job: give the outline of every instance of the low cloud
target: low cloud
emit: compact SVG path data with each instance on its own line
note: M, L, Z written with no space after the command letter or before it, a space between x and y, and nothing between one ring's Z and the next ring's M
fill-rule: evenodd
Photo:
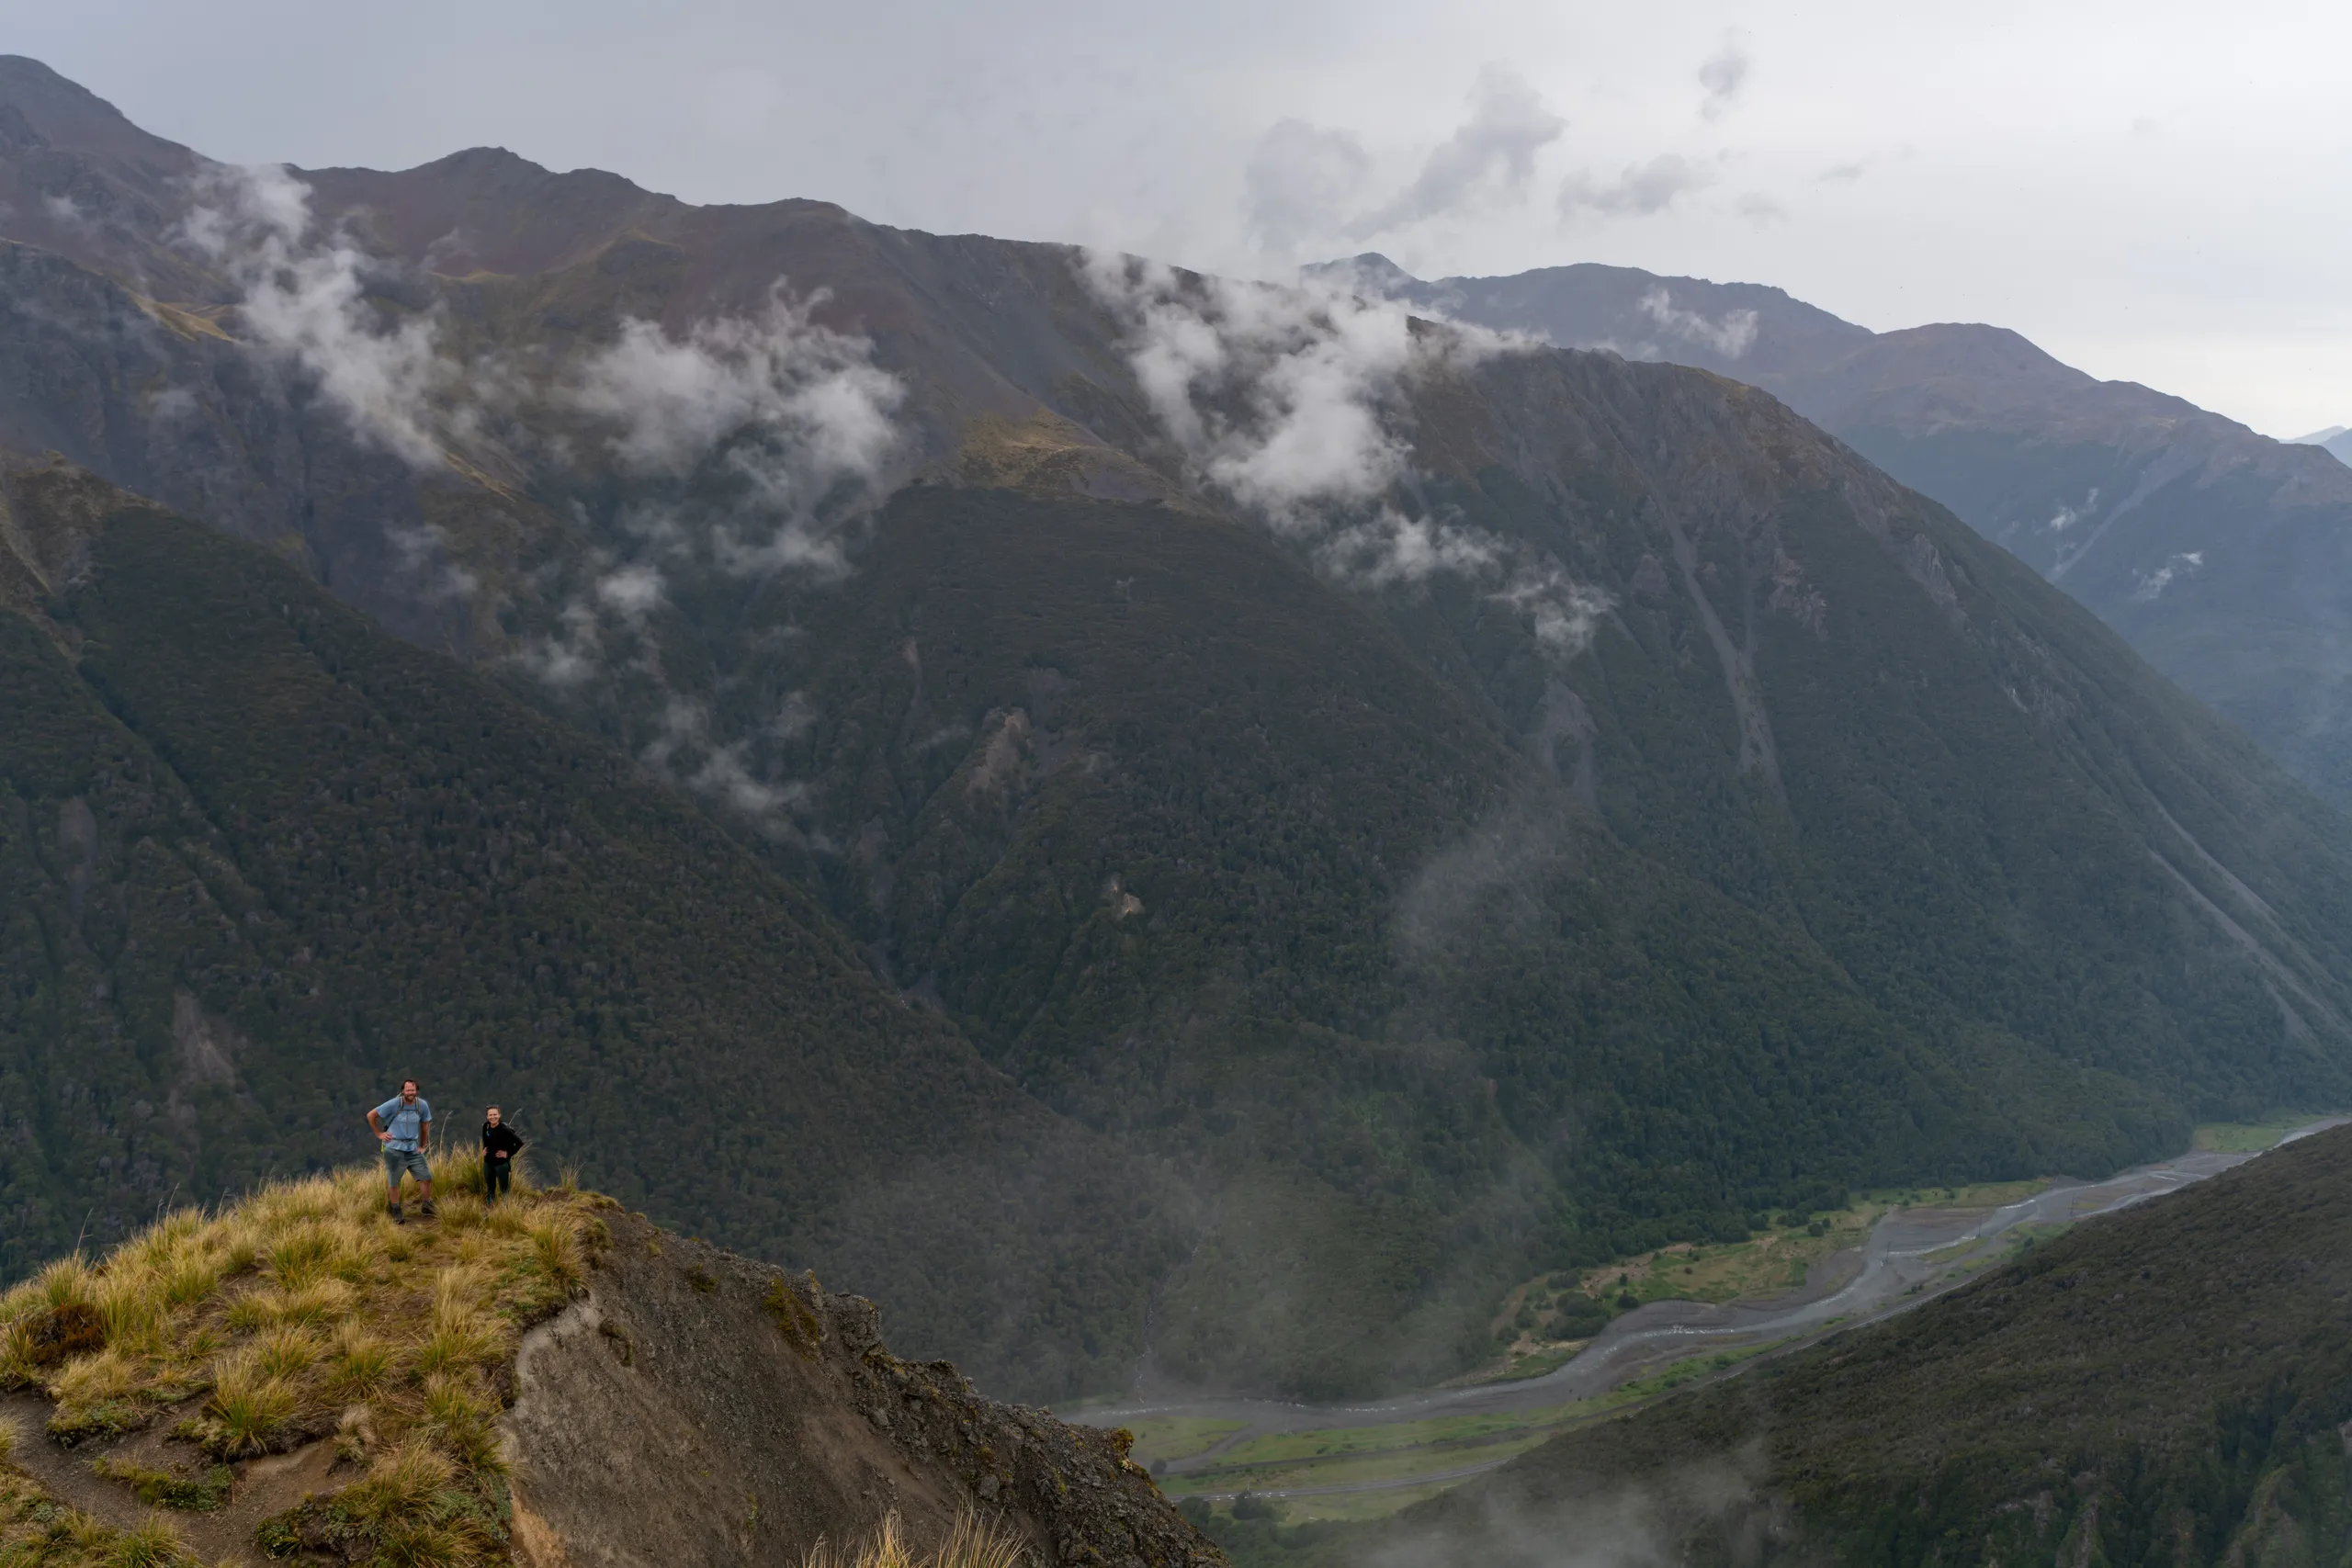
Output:
M2047 530L2055 533L2063 533L2088 516L2097 509L2100 493L2099 487L2092 487L2081 506L2062 503L2044 525Z
M1329 574L1356 585L1373 588L1423 581L1442 572L1476 577L1496 568L1503 554L1501 540L1483 531L1408 515L1384 504L1370 520L1337 525L1316 547L1315 559Z
M1602 590L1580 584L1525 544L1408 505L1398 492L1414 474L1407 404L1417 378L1466 369L1490 355L1524 350L1527 342L1458 323L1417 323L1404 305L1324 287L1288 288L1185 275L1138 258L1090 253L1081 263L1082 280L1122 324L1129 364L1159 423L1197 482L1303 549L1324 575L1363 590L1422 583L1442 574L1466 581L1522 618L1545 652L1571 659L1588 644L1611 603Z
M1567 121L1551 111L1530 83L1503 66L1491 64L1483 68L1471 95L1471 116L1448 140L1430 152L1418 177L1393 199L1353 221L1349 235L1359 240L1457 212L1491 197L1522 198L1532 179L1535 154L1561 136Z
M2138 583L2131 596L2134 602L2154 604L2177 578L2199 571L2204 564L2203 551L2176 553L2153 573L2133 573Z
M68 229L85 231L96 227L93 220L67 194L60 193L44 196L42 199L43 209L52 221Z
M522 641L511 656L515 665L560 692L578 689L608 674L604 628L595 604L584 600L574 600L559 612L557 627L551 634Z
M795 298L780 279L759 312L703 321L676 335L648 320L625 320L611 341L573 359L538 396L587 423L571 437L574 453L599 453L635 483L605 520L626 557L592 554L549 630L517 651L516 663L540 680L593 705L611 701L609 687L631 694L623 712L652 715L628 743L650 773L719 804L770 836L791 837L804 784L765 776L770 749L804 732L816 716L797 694L771 719L732 728L700 698L682 693L665 667L664 638L677 629L673 604L715 581L793 571L820 582L848 571L851 536L889 491L906 452L897 413L907 393L901 380L873 365L869 340L826 327L813 319L826 297Z
M458 368L437 353L438 305L405 313L370 289L382 270L340 231L322 227L310 213L311 188L278 164L244 168L216 165L197 180L197 201L179 231L184 241L240 287L242 329L256 347L301 367L347 419L356 434L424 468L443 462L435 406L458 378Z
M1704 91L1700 113L1712 121L1722 118L1735 107L1750 74L1753 62L1746 41L1738 33L1728 34L1718 51L1702 62L1696 75Z
M1659 286L1644 295L1638 305L1643 314L1664 332L1686 343L1707 348L1729 359L1739 359L1753 346L1758 329L1758 312L1747 309L1734 309L1715 318L1675 306L1668 288Z
M1770 1466L1758 1439L1713 1458L1655 1467L1634 1483L1606 1483L1583 1475L1572 1476L1538 1501L1531 1487L1494 1483L1463 1495L1467 1506L1452 1508L1442 1524L1427 1522L1393 1532L1385 1545L1366 1556L1367 1568L1447 1568L1474 1562L1485 1568L1659 1568L1690 1561L1762 1562L1779 1513L1762 1484Z
M896 416L907 389L873 362L869 341L815 321L825 297L796 298L780 279L761 309L671 333L650 320L623 320L610 340L553 365L519 355L460 365L444 350L442 309L427 280L366 254L348 232L314 218L310 188L282 167L214 170L202 176L181 241L241 288L241 333L257 351L297 367L363 438L425 468L491 430L555 471L605 463L628 484L601 519L615 551L593 548L548 570L539 586L556 607L551 622L514 649L513 663L554 688L604 703L624 686L656 720L632 742L646 766L779 832L799 786L758 777L752 740L719 734L708 706L678 692L664 669L662 642L673 593L709 579L799 570L820 579L847 570L848 535L887 493L904 452ZM450 538L430 524L387 528L399 564L433 599L476 592L480 584L451 558ZM797 707L779 716L774 740L806 728L810 717Z
M673 786L705 796L773 837L796 835L793 808L806 798L807 787L797 780L763 776L774 764L762 755L806 732L817 716L801 693L790 694L772 718L729 731L705 700L678 691L665 669L659 615L669 604L669 581L662 569L642 561L618 565L605 558L592 560L590 580L560 610L550 631L523 642L512 656L514 665L557 691L594 705L617 689L628 693L635 716L621 741L648 771Z
M797 566L831 572L844 569L841 525L879 499L900 446L893 417L906 392L899 379L873 365L867 340L819 324L811 315L824 299L797 299L780 279L761 310L699 322L676 338L652 321L624 320L613 339L547 377L530 377L499 358L461 366L441 350L442 307L426 284L365 253L346 231L313 218L311 188L281 166L209 170L180 234L186 244L240 286L242 333L259 350L300 367L362 437L426 468L497 421L551 409L589 420L589 448L533 435L526 424L512 434L540 457L561 463L587 449L601 451L628 477L666 482L670 498L638 496L616 521L627 531L696 554L729 572L753 573ZM693 517L679 516L674 502L688 491L696 494Z
M722 570L748 574L797 566L834 572L844 569L841 522L869 508L883 493L901 441L892 416L906 394L901 381L873 365L868 341L824 327L811 319L824 296L797 301L779 282L762 312L700 322L677 338L651 321L627 320L616 339L574 367L560 396L608 428L605 447L626 472L669 480L721 479L734 492L723 511L697 532L661 511L624 520L632 531L677 544L698 542Z
M799 782L771 783L757 777L748 761L749 742L722 740L715 734L707 705L674 695L664 708L658 735L639 753L647 766L694 791L716 798L769 831L790 831L785 813L807 793Z
M405 526L387 524L386 536L400 560L402 570L418 582L426 601L471 598L481 586L478 577L454 560L447 531L434 524Z
M1601 184L1589 172L1573 175L1563 181L1556 198L1563 217L1572 219L1587 211L1608 217L1648 216L1666 210L1680 198L1714 183L1715 172L1707 165L1668 152L1643 163L1626 166L1616 180Z
M1492 597L1524 615L1538 645L1563 659L1571 659L1589 646L1604 619L1614 609L1614 598L1597 585L1576 583L1555 562L1525 565Z
M1405 306L1322 288L1289 288L1186 275L1139 258L1091 253L1081 265L1085 282L1125 327L1130 365L1153 411L1199 479L1285 533L1322 533L1330 509L1368 504L1395 483L1409 467L1409 446L1394 427L1408 378L1449 359L1468 360L1506 346L1509 339L1471 329L1417 334Z
M663 579L657 568L642 563L627 566L598 580L594 590L598 600L629 623L640 625L663 598Z

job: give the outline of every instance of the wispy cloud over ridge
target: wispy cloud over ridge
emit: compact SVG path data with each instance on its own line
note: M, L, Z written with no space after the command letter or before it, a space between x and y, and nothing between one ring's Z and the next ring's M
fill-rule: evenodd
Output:
M339 230L317 222L311 212L311 188L281 165L214 165L196 181L197 201L180 228L183 240L241 288L240 315L244 332L258 348L300 367L346 417L356 434L423 468L443 461L435 404L452 386L458 372L438 351L438 305L405 315L388 310L371 299L370 275L381 267Z
M1567 121L1549 109L1535 88L1514 71L1492 62L1482 69L1471 94L1471 114L1466 121L1428 154L1416 179L1390 201L1357 219L1349 228L1350 238L1361 240L1461 210L1489 193L1508 200L1522 197L1532 176L1535 153L1562 136Z
M1585 210L1609 217L1652 215L1668 209L1682 197L1715 183L1715 173L1711 167L1678 153L1667 152L1625 167L1616 180L1603 184L1586 172L1570 175L1562 182L1557 199L1563 216L1572 218Z
M701 321L678 337L650 320L624 320L616 338L572 368L558 396L604 425L605 449L629 473L673 480L692 479L714 465L744 491L695 534L668 517L638 520L639 532L665 539L673 551L699 544L723 570L747 574L794 567L833 572L846 568L840 521L870 506L885 491L901 438L893 416L907 394L902 381L874 365L868 340L826 327L812 319L824 296L797 300L780 279L759 313Z
M1576 582L1560 564L1498 534L1413 506L1402 493L1414 472L1408 403L1416 378L1466 370L1490 355L1532 349L1534 344L1463 324L1418 322L1403 304L1329 287L1280 287L1189 275L1136 257L1090 253L1080 263L1083 281L1123 325L1128 362L1154 414L1198 482L1303 549L1321 572L1355 588L1376 589L1452 576L1479 585L1490 599L1521 615L1545 652L1570 659L1582 650L1612 604L1603 589Z
M1710 348L1730 359L1742 358L1755 343L1760 322L1758 311L1748 309L1732 309L1716 318L1674 305L1670 291L1662 285L1646 292L1638 302L1643 314L1669 334L1688 343Z

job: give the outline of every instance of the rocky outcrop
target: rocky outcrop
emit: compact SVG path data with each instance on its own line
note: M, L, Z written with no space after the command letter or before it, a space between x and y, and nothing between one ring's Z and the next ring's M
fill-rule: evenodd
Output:
M476 1170L446 1159L440 1216L399 1234L377 1210L372 1171L265 1190L257 1201L209 1220L182 1215L96 1265L62 1264L30 1290L66 1297L51 1308L15 1292L0 1345L0 1557L28 1543L68 1506L89 1541L137 1535L154 1567L437 1562L445 1568L686 1568L854 1561L889 1531L915 1562L971 1568L974 1539L1005 1543L1024 1568L1223 1568L1223 1559L1127 1457L1130 1436L984 1399L951 1363L903 1361L884 1345L876 1304L661 1229L601 1196L559 1190L519 1195L494 1213L481 1208ZM92 1300L142 1301L141 1262L177 1235L182 1273L220 1255L206 1236L234 1231L252 1260L216 1280L212 1292L147 1321L148 1365L182 1370L141 1384ZM349 1250L327 1293L343 1305L334 1318L256 1331L305 1241ZM281 1418L266 1432L226 1444L218 1423L226 1389L254 1348L302 1371L280 1373ZM465 1366L444 1339L404 1339L424 1316L484 1338ZM351 1346L375 1347L378 1372L365 1387L334 1370ZM370 1274L360 1255L379 1249L402 1263ZM111 1376L116 1393L93 1404L88 1391Z
M967 1508L1020 1532L1039 1562L1123 1568L1207 1568L1222 1556L1169 1505L1142 1469L1127 1460L1125 1435L1067 1424L1041 1410L988 1401L946 1361L907 1362L888 1351L875 1304L657 1229L644 1219L616 1216L584 1299L526 1337L515 1368L515 1400L506 1420L516 1561L535 1568L600 1568L646 1562L799 1564L814 1542L856 1543L896 1512L918 1550L935 1544Z

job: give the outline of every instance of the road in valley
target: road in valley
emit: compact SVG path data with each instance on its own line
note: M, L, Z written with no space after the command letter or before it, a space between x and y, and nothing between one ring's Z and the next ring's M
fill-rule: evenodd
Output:
M2192 1184L2256 1156L2239 1153L2195 1152L2088 1182L2063 1180L2031 1198L1995 1209L1911 1208L1891 1211L1874 1225L1864 1246L1841 1252L1816 1268L1809 1285L1781 1297L1721 1304L1670 1301L1652 1302L1614 1320L1570 1361L1544 1375L1515 1381L1446 1387L1358 1404L1319 1405L1264 1399L1145 1396L1071 1412L1069 1418L1101 1427L1182 1417L1241 1423L1241 1427L1203 1452L1166 1463L1167 1478L1216 1466L1219 1455L1250 1439L1285 1432L1383 1426L1442 1417L1553 1410L1595 1396L1660 1365L1709 1348L1731 1348L1810 1336L1838 1323L1849 1325L1901 1311L1962 1281L1983 1260L1986 1245L2020 1227L2075 1222L2120 1210ZM1415 1477L1264 1493L1275 1496L1423 1484L1491 1466L1460 1467L1457 1454L1452 1466ZM2339 1115L2297 1129L2280 1144L2350 1120Z

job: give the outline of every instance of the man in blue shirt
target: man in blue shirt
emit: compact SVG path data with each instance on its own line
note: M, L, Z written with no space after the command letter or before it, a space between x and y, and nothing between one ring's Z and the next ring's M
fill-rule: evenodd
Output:
M420 1096L415 1079L405 1079L399 1095L368 1112L368 1121L381 1145L388 1183L388 1208L395 1224L405 1224L401 1200L401 1183L404 1174L413 1175L423 1189L422 1214L433 1218L436 1213L433 1201L431 1171L427 1160L433 1114L429 1103Z

